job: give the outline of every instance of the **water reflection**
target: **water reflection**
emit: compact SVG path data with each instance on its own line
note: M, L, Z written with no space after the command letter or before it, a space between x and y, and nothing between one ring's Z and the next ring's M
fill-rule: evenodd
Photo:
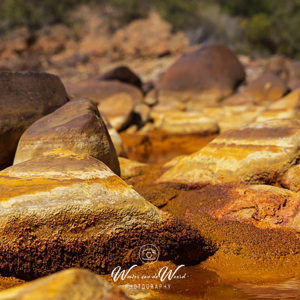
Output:
M199 265L198 266L186 267L184 271L187 273L187 278L183 280L172 280L170 289L150 292L135 292L134 298L138 299L161 300L165 299L170 300L180 299L183 300L236 300L249 300L254 299L258 300L279 299L300 299L300 279L292 279L282 282L269 284L256 284L241 282L227 282L222 280L216 273L205 270Z

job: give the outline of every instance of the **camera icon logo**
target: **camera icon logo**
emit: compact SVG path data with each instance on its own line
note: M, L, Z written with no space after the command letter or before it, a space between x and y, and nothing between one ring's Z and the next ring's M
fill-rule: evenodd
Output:
M159 251L157 247L152 244L146 244L141 247L139 251L139 256L140 260L144 263L151 263L157 261L159 257Z

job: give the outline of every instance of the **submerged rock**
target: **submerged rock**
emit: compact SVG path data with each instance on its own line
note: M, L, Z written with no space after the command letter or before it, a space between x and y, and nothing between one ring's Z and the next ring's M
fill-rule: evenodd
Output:
M300 232L300 213L298 208L300 204L300 195L299 195L288 190L272 186L264 185L250 185L252 186L242 185L218 184L217 185L205 187L203 193L206 191L208 197L210 197L210 203L213 204L212 198L216 200L216 204L206 208L204 211L214 218L218 220L236 221L250 223L259 228L289 228Z
M68 97L61 81L57 76L45 73L25 72L0 72L0 122L0 170L12 164L19 139L24 131L33 123L38 119L51 112L63 105L68 101Z
M56 273L43 278L38 279L20 286L4 291L0 292L0 299L5 300L27 300L25 299L38 300L42 299L49 300L62 300L66 299L81 300L128 300L132 299L127 296L124 291L117 287L114 287L98 275L95 274L90 271L82 269L77 269L73 268Z
M216 245L217 251L200 265L205 268L213 271L224 278L232 280L263 280L261 281L298 277L300 273L300 240L298 236L299 224L299 196L292 192L271 186L251 186L232 184L217 184L187 191L181 190L179 194L165 205L163 209L177 216L182 218L194 228L197 228L205 240L210 241Z
M78 154L88 154L102 161L112 170L119 175L120 169L115 149L112 142L105 125L98 110L96 105L91 101L87 99L77 99L66 104L52 113L42 118L37 121L27 129L20 139L14 161L15 164L25 161L49 151L61 148L72 151Z
M271 120L264 122L252 123L239 129L229 130L224 132L200 151L185 157L180 160L160 177L158 182L178 182L190 185L198 185L202 186L211 183L213 184L223 182L237 182L253 184L275 183L285 172L289 167L296 163L299 157L300 137L300 124L297 120L284 119L282 120Z

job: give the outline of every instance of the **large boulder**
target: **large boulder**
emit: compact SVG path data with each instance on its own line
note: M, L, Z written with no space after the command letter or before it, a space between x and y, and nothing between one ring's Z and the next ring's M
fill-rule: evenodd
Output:
M0 133L0 170L12 164L15 152L19 139L24 131L33 123L38 119L52 112L67 102L68 98L64 87L58 76L42 73L24 72L26 73L0 72Z
M80 300L131 300L120 288L113 286L98 275L95 274L88 270L71 268L73 269L64 270L46 277L38 279L24 285L3 291L0 294L0 299L5 300L28 300L26 299L37 300L43 299L46 300L63 300L67 299Z
M77 99L66 104L52 113L40 119L28 128L22 136L19 142L14 161L15 164L28 160L36 156L54 149L61 148L72 151L78 154L88 154L102 161L112 170L119 175L120 169L115 149L112 142L106 127L96 106L93 102L87 99Z
M4 276L14 276L26 279L30 279L54 272L64 268L79 267L87 268L98 273L108 273L117 266L128 267L134 264L141 264L139 257L140 247L146 244L152 244L158 247L161 260L172 260L179 263L196 263L206 257L208 249L203 248L204 243L198 233L158 209L147 201L110 170L105 164L87 155L78 155L69 151L57 150L10 167L0 172L0 273Z
M175 102L178 101L187 103L192 109L214 103L231 94L238 84L244 80L245 75L243 67L230 49L223 45L219 44L210 45L204 46L194 51L185 54L174 63L164 74L160 82L159 99L161 103Z
M300 123L295 120L286 119L278 120L274 119L263 122L252 123L238 129L229 130L224 132L201 150L189 156L182 158L159 178L159 182L179 182L191 185L195 184L201 186L209 183L232 182L237 182L253 184L275 183L291 165L295 164L299 157L300 137Z

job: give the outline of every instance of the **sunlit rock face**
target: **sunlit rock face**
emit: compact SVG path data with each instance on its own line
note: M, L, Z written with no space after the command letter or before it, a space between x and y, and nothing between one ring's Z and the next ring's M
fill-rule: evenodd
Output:
M61 148L72 151L78 154L88 154L102 161L112 170L119 175L120 171L119 165L115 149L103 120L95 104L91 101L87 99L78 99L71 101L52 113L38 120L25 131L21 138L15 155L14 164L22 162L49 151Z
M28 279L43 275L65 268L80 266L101 273L109 272L118 265L129 266L134 263L141 263L138 254L141 245L152 243L160 248L161 258L182 261L189 263L197 262L206 255L206 249L202 248L203 242L199 234L154 206L148 202L108 168L105 164L96 159L86 155L79 155L69 151L58 149L3 170L0 174L0 187L1 191L0 210L0 271L2 275L11 274Z
M180 159L176 164L162 175L157 182L179 182L191 185L197 185L202 186L211 183L211 184L223 182L237 182L253 184L275 183L291 165L295 164L299 157L300 135L300 124L297 120L283 119L252 123L239 129L229 130L223 133L198 152Z

